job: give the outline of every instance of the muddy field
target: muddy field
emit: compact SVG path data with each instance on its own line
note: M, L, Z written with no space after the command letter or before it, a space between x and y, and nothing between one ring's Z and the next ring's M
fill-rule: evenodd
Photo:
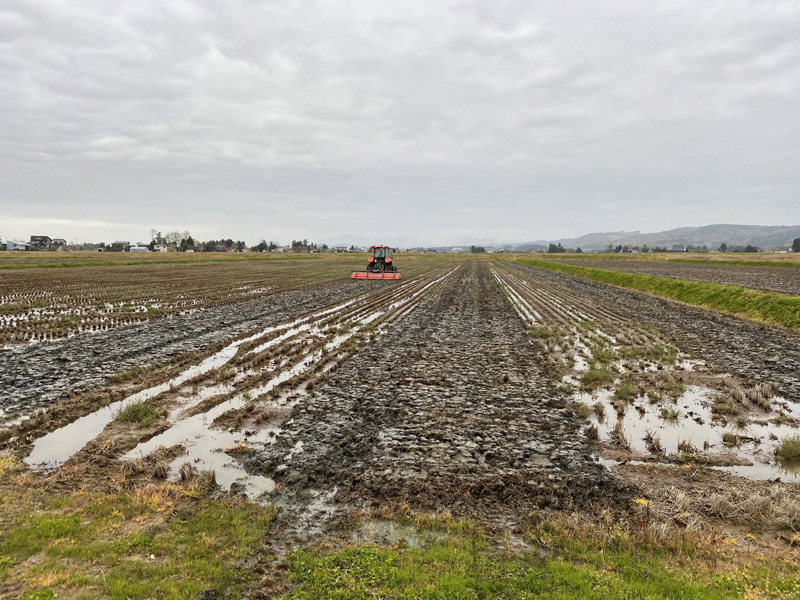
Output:
M721 260L714 263L688 263L672 261L666 256L663 260L568 260L562 261L575 265L623 271L657 276L733 285L760 290L770 291L793 296L800 296L800 267L779 266L765 261L764 266L726 265Z
M0 346L36 341L63 339L78 334L102 332L166 316L188 315L203 309L228 306L290 290L307 289L325 283L340 280L342 273L363 267L364 257L327 255L323 258L295 255L290 259L275 258L237 259L230 258L186 259L186 264L161 263L152 258L148 259L152 264L66 268L34 268L44 253L36 253L17 260L26 269L0 270ZM425 261L409 259L404 267L408 276L422 272L427 268ZM0 266L12 259L3 256ZM130 255L117 255L117 262Z
M800 433L800 335L645 295L503 261L440 258L413 264L398 282L352 282L340 273L340 279L139 323L0 351L0 439L5 455L22 461L30 477L62 485L74 474L115 490L141 490L156 480L208 487L217 495L280 508L266 544L279 561L295 544L319 541L353 513L370 514L396 507L426 513L450 513L513 532L542 514L621 515L658 498L660 518L694 528L751 526L759 516L769 515L771 539L791 539L800 526L800 475L796 463L780 459L781 442ZM264 580L279 577L273 567L260 571Z

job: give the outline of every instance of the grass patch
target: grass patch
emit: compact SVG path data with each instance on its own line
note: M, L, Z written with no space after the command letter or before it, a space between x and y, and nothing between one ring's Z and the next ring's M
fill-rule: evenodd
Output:
M126 370L120 371L111 376L108 380L112 383L120 383L134 379L138 377L144 370L141 366L135 365Z
M800 461L800 435L794 435L783 438L775 450L776 457L781 460L788 461Z
M128 423L137 424L142 427L146 427L158 420L160 416L157 410L150 402L145 401L128 405L117 414L116 419L121 422Z
M664 364L674 364L678 359L678 352L676 348L662 344L651 346L643 349L642 357L646 359Z
M673 407L662 407L660 411L660 417L665 420L672 421L676 421L679 417L681 413L677 408Z
M590 411L589 407L585 404L581 402L576 402L573 406L573 412L579 419L583 420L587 420L590 415Z
M800 327L800 297L794 297L768 292L764 292L731 285L692 281L572 265L545 260L519 259L520 263L534 267L584 278L601 283L623 287L738 316L771 323L792 328Z
M413 547L403 545L387 548L364 544L294 551L289 558L291 580L297 585L287 597L297 599L364 599L368 598L409 599L547 598L560 600L578 598L605 600L672 598L707 599L784 596L798 590L800 578L792 561L757 559L743 567L737 560L721 560L725 549L701 549L690 541L656 543L647 530L633 535L617 524L602 530L588 527L578 531L545 521L525 536L535 550L525 552L496 551L481 535L457 535Z
M599 388L611 384L613 380L611 374L606 369L600 368L593 368L582 374L580 380L582 389L591 390Z
M592 354L592 360L597 363L602 364L607 364L617 359L617 353L614 348L604 345L598 345L593 346L591 350Z
M743 407L730 397L723 395L716 395L713 400L712 413L719 416L738 416L742 411Z
M7 528L0 539L0 581L24 588L22 598L74 597L75 590L81 590L80 598L144 599L153 598L172 600L198 597L204 593L213 598L241 598L249 575L244 561L260 554L265 536L275 512L273 508L235 499L215 500L197 497L197 492L190 487L166 484L146 487L130 493L109 495L78 492L58 497L35 510L20 498L16 499L24 509L6 522Z
M629 378L625 378L620 381L615 390L614 397L619 400L624 401L630 401L635 397L636 393L634 386Z
M555 337L559 337L561 334L557 329L550 327L546 326L542 326L534 325L536 326L531 326L528 330L530 336L537 339L546 339Z

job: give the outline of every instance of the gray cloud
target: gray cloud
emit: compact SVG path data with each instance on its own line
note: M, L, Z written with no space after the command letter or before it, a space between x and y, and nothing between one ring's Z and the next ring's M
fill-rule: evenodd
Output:
M408 3L204 1L137 2L100 5L83 0L6 0L0 8L0 235L11 238L44 231L60 237L145 239L151 227L189 229L202 237L332 238L344 234L399 243L449 242L468 235L518 241L613 229L659 230L668 227L715 222L800 223L800 113L800 5L796 2L522 2L517 0Z

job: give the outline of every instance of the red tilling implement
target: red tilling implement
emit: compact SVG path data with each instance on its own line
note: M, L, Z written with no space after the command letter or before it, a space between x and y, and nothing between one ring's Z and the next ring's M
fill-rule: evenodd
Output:
M383 272L353 271L350 277L352 279L391 280L400 279L400 272Z
M393 263L391 247L380 245L375 245L370 248L370 253L366 271L355 271L351 272L351 279L393 280L400 279L400 275Z

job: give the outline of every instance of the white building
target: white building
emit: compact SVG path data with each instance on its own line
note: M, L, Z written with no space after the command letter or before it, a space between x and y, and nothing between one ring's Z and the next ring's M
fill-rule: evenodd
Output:
M149 252L149 248L147 246L139 245L135 245L130 247L129 252L132 253L144 253Z
M11 251L23 251L30 250L30 244L23 242L7 240L6 245L6 250Z
M157 252L168 252L168 247L165 245L154 245L154 251Z

